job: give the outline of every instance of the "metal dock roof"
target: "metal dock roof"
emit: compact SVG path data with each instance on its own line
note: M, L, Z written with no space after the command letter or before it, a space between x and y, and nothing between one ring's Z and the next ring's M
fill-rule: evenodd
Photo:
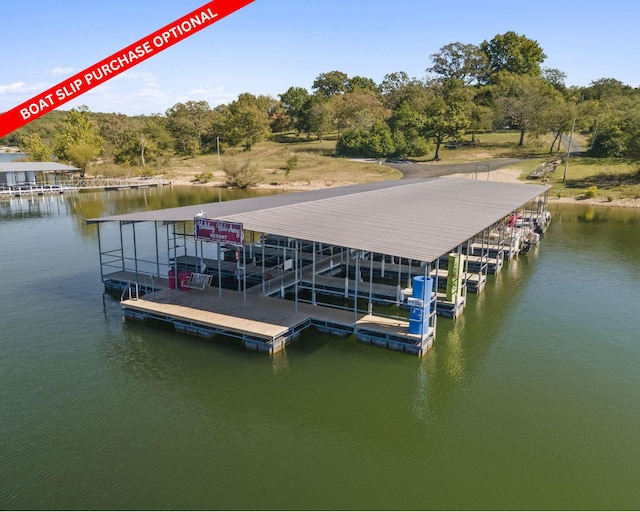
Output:
M90 219L89 223L116 221L129 222L155 221L160 222L191 221L201 209L209 218L243 223L245 229L265 233L409 258L421 261L433 261L466 241L548 190L549 186L459 179L434 178L425 180L406 180L378 182L359 185L206 204Z
M75 167L54 162L0 162L0 173L5 172L57 172L62 171L66 172L73 171L79 171L80 169Z

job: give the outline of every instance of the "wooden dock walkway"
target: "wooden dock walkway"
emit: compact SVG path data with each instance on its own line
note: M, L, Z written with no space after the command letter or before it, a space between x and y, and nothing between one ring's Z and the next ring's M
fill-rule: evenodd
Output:
M358 314L356 318L353 311L326 307L268 297L253 295L245 302L243 293L231 290L223 290L221 298L216 287L203 290L178 290L165 288L140 298L125 299L121 303L125 317L140 320L156 320L173 324L177 331L209 338L219 334L240 338L245 348L262 352L275 353L283 349L305 329L312 326L323 332L342 335L355 334L360 341L418 355L422 355L432 345L433 333L429 331L423 336L408 333L409 322L398 319L391 319L374 315Z
M81 190L112 190L133 189L150 188L171 184L165 180L140 178L120 179L97 179L82 179L63 181L51 184L45 183L35 183L0 189L0 199L4 198L19 197L26 197L68 193L77 192Z

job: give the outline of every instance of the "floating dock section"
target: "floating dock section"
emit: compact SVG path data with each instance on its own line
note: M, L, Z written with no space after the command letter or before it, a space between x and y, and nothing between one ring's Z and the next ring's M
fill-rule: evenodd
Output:
M467 292L482 293L489 275L501 272L503 264L537 243L548 221L546 186L448 179L384 182L105 217L88 221L98 226L101 278L106 288L120 292L124 318L169 323L178 331L209 338L221 335L240 339L244 348L272 354L281 351L309 327L338 336L355 335L360 342L420 356L425 355L437 336L437 317L456 318L464 313Z

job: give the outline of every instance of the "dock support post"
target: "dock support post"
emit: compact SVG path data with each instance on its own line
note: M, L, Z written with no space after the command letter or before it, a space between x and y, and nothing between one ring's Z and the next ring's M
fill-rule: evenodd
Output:
M370 316L373 312L372 307L373 307L372 296L373 272L373 252L369 252L370 258L369 281L369 296L368 309L368 313Z
M133 243L134 259L134 266L136 279L136 283L139 283L138 270L137 246L136 239L136 223L134 222L133 221L132 226Z
M100 226L100 222L96 223L97 233L98 242L99 254L100 272L101 278L101 282L105 283L104 282L103 258L101 239Z
M437 284L434 290L433 299L430 298L430 305L429 310L430 318L429 323L432 327L431 336L434 340L436 336L437 310ZM436 262L435 275L435 283L437 283L439 278L439 263L437 259ZM431 272L431 264L428 264L428 276Z
M429 332L429 328L431 323L431 303L432 299L431 295L427 298L425 294L426 292L426 284L423 288L422 301L423 307L422 315L425 314L424 308L424 304L428 304L426 313L428 315L427 320L427 332ZM420 343L422 344L425 335L424 330L424 321L420 321ZM426 283L429 276L428 265L425 268L423 276ZM436 283L435 294L437 298L437 285Z
M263 238L261 241L262 255L262 259L261 263L262 269L262 295L264 296L266 295L266 291L265 286L266 276L265 271L266 273L265 264L265 243Z
M243 266L242 270L243 280L243 302L246 306L247 299L247 295L246 276L246 247L243 243L242 247L243 251L243 260L242 264Z
M221 246L220 242L217 242L217 256L218 278L218 295L220 299L222 295L221 276Z
M159 279L160 277L160 267L159 250L158 229L158 225L157 221L154 221L155 240L156 252L156 275Z
M317 242L313 241L312 249L313 253L312 260L312 295L311 299L312 305L316 306L316 291L315 287L316 279L316 243ZM320 248L322 251L322 247L320 243Z
M280 293L281 298L285 298L284 277L285 269L285 265L287 258L287 256L286 245L283 245L283 252L281 270L280 276L281 280L280 288L281 294ZM278 244L279 246L279 241Z
M121 221L117 224L119 224L120 246L120 250L122 266L122 269L124 272L125 268L124 247L123 238L122 227L122 223Z
M350 253L350 249L347 248L346 250L341 253L341 261L342 259L342 253L343 255L346 251L346 262L345 266L346 270L345 277L345 282L344 299L348 298L349 278L349 265Z
M355 258L356 259L355 264L355 268L354 291L354 323L357 322L358 310L358 277L360 274L360 251L356 251Z
M197 272L201 272L201 270L199 271L198 268L197 263L198 265L198 240L197 240L194 235L194 250L195 254L194 259L194 268L196 272Z
M294 263L295 267L294 274L294 292L295 312L298 313L298 295L299 273L299 241L300 240L296 239L295 244L295 256Z

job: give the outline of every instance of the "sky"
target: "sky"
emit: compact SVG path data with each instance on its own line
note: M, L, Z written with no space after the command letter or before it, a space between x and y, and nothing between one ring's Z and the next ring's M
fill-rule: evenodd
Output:
M557 68L567 75L566 85L585 86L599 78L614 78L634 87L640 86L640 2L629 0L539 0L531 2L493 0L475 1L390 0L255 0L249 5L61 106L62 111L85 104L92 112L117 112L129 115L163 113L178 102L206 100L212 107L235 100L241 92L277 96L293 85L310 89L318 74L338 70L350 76L361 75L380 83L386 74L402 71L415 78L423 78L431 63L430 56L449 43L479 44L509 30L537 41L547 56L542 67ZM0 0L0 46L2 54L0 68L0 112L10 109L207 3L207 0L22 0L18 2Z

